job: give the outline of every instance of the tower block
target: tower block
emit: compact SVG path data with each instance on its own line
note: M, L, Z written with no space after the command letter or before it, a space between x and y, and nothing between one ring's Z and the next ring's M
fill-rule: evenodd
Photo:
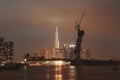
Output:
M59 49L59 38L58 27L56 27L55 38L55 49Z

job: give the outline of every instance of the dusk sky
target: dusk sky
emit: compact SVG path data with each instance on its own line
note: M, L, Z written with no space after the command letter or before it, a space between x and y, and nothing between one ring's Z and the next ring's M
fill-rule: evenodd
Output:
M25 53L34 53L37 49L42 48L54 48L55 31L55 27L58 26L59 30L59 34L60 44L61 48L64 43L72 44L75 44L77 34L74 28L76 26L75 21L79 20L81 17L82 12L85 11L85 15L82 22L81 27L85 32L85 36L83 38L82 48L91 50L92 57L99 59L110 58L115 57L120 59L120 0L0 0L0 37L4 37L6 42L7 41L13 41L15 45L14 44L15 50L15 61L19 60L20 61Z

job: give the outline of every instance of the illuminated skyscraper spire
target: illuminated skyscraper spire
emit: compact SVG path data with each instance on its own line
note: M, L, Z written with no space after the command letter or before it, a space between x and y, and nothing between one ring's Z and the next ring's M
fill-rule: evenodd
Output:
M59 48L59 39L58 28L56 26L55 38L55 48Z

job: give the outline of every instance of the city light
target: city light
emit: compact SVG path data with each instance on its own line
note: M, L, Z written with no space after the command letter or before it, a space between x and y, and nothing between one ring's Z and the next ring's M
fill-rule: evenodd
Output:
M74 48L76 46L74 45L69 45L70 48Z
M64 62L62 61L55 61L55 63L54 61L55 65L64 65Z

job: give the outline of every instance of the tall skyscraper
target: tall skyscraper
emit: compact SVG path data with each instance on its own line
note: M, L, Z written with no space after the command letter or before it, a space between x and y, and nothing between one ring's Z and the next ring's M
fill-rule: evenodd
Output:
M55 48L59 48L59 37L58 28L56 26L55 38Z
M9 63L13 62L14 48L14 43L12 42L5 42L3 37L0 37L0 65L2 62Z
M11 60L13 60L14 48L14 43L12 42L5 42L4 45L5 49L5 53L4 53L6 57L6 59Z
M4 53L4 38L2 37L0 37L0 59L2 55L3 57Z

